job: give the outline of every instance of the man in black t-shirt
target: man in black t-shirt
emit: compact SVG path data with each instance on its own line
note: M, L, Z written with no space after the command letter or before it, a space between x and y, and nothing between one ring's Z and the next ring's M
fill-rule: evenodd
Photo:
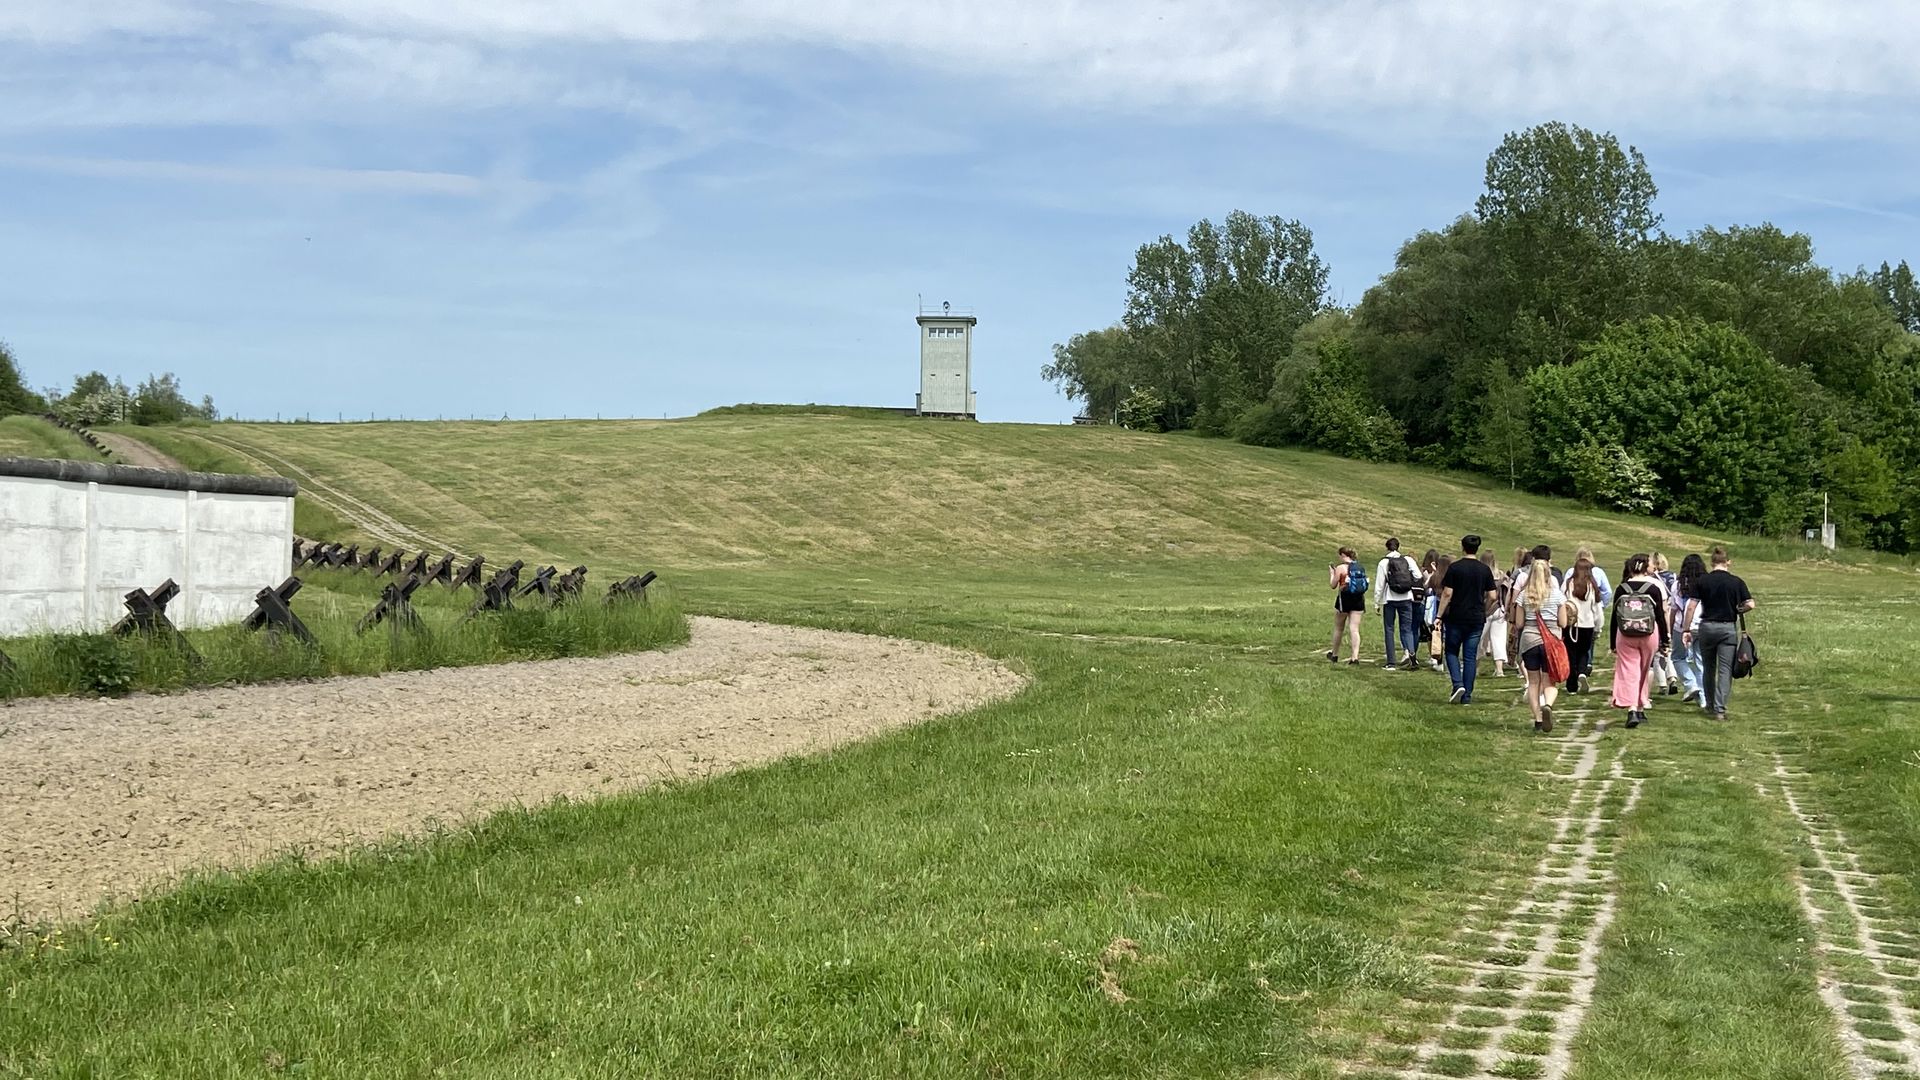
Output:
M1497 599L1496 586L1491 570L1476 558L1482 539L1476 535L1463 536L1461 544L1465 557L1453 563L1441 583L1438 616L1442 625L1446 665L1453 686L1450 703L1470 704L1477 671L1478 654L1488 612Z
M1744 580L1730 572L1730 559L1724 547L1715 547L1711 553L1712 571L1694 581L1691 596L1700 606L1700 624L1697 632L1689 631L1683 640L1701 655L1705 709L1717 720L1725 720L1732 679L1732 667L1740 636L1739 618L1755 607L1755 602Z

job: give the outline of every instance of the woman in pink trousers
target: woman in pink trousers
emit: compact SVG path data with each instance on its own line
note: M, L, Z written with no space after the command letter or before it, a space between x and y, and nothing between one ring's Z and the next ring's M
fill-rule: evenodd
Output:
M1635 554L1625 562L1622 585L1614 592L1609 644L1617 658L1613 681L1612 706L1628 711L1627 728L1633 728L1645 721L1650 702L1648 676L1669 632L1664 584L1651 573L1649 554Z

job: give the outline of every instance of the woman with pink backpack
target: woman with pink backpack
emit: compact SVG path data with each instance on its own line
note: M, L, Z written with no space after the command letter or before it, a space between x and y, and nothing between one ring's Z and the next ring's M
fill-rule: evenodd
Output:
M1636 553L1625 562L1622 585L1614 593L1610 629L1610 646L1617 657L1613 683L1612 706L1628 711L1627 728L1635 728L1645 721L1650 702L1650 675L1656 657L1664 646L1670 628L1664 585L1652 574L1650 555Z

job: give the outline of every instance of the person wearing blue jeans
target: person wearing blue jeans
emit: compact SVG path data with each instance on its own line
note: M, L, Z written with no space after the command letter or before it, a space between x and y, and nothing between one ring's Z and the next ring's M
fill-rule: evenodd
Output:
M1477 672L1479 650L1485 627L1484 620L1478 626L1466 627L1450 621L1442 621L1445 660L1453 690L1452 702L1470 705Z
M1405 600L1387 601L1380 606L1385 630L1387 665L1388 670L1397 670L1400 665L1395 658L1395 646L1397 642L1406 660L1406 666L1411 667L1417 649L1419 620L1415 602L1410 598Z
M1477 669L1479 648L1488 613L1497 601L1496 584L1491 570L1476 557L1482 538L1469 534L1460 541L1465 558L1453 563L1440 583L1437 616L1441 624L1446 666L1453 686L1450 703L1471 704Z
M1704 708L1706 702L1701 651L1692 636L1699 624L1699 602L1693 598L1692 592L1699 579L1708 573L1705 561L1699 553L1686 556L1676 577L1674 628L1670 639L1673 643L1673 654L1687 700L1696 701Z
M1386 540L1387 555L1378 563L1375 579L1375 605L1384 625L1386 670L1398 670L1401 665L1395 654L1396 640L1404 653L1406 668L1414 669L1414 655L1417 649L1419 616L1412 589L1419 576L1419 569L1412 559L1400 551L1400 542L1396 537ZM1393 588L1396 579L1408 587L1400 589Z

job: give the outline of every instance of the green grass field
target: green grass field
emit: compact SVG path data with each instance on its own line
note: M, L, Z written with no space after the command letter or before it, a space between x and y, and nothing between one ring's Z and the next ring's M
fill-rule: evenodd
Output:
M62 429L36 416L15 415L0 418L0 456L32 457L87 461L103 461L100 454L73 433Z
M208 877L87 925L0 951L0 1075L391 1076L1386 1076L1435 1040L1439 1075L1476 1075L1474 1027L1520 996L1501 970L1464 985L1425 957L1448 950L1541 861L1570 785L1553 764L1572 734L1532 735L1513 680L1484 683L1474 708L1448 708L1443 677L1328 666L1326 566L1337 543L1375 553L1388 532L1423 550L1476 530L1503 556L1521 542L1592 543L1611 567L1632 550L1699 551L1714 539L1687 527L1618 518L1445 475L1211 442L1086 429L905 422L844 416L737 415L670 422L213 426L169 431L173 449L295 470L466 550L660 570L689 611L926 638L998 656L1033 679L1018 698L829 753L686 786L497 817L481 828L313 865L288 860L236 877ZM1844 1078L1849 1060L1815 985L1824 934L1806 919L1793 882L1812 852L1774 787L1775 752L1812 772L1803 789L1877 878L1887 924L1920 927L1920 683L1898 646L1920 630L1920 575L1889 560L1800 560L1798 547L1741 541L1735 551L1760 600L1761 675L1740 685L1727 726L1659 698L1649 726L1602 737L1642 796L1606 826L1617 888L1583 1025L1559 976L1537 978L1494 1076L1563 1075L1543 1047L1570 1034L1573 1077ZM1843 971L1885 1002L1920 1001L1920 968ZM1379 658L1379 622L1368 614L1367 656Z

